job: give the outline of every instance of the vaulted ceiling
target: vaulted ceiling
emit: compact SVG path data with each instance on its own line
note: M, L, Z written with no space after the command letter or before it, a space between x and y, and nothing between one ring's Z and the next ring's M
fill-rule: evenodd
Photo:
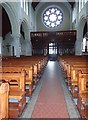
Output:
M36 7L41 1L42 0L40 0L32 0L32 4L34 11ZM70 4L72 7L72 9L75 3L75 0L67 0Z

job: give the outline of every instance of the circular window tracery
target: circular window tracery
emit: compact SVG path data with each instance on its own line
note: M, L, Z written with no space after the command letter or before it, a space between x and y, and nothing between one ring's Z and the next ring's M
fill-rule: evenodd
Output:
M43 21L44 25L50 28L54 28L58 26L62 23L63 19L63 14L61 10L57 7L56 6L52 6L48 8L43 12Z

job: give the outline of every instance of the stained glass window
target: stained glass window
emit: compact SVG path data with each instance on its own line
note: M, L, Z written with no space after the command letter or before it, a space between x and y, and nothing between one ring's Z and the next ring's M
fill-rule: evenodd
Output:
M43 12L43 21L44 25L50 28L54 28L58 26L62 23L63 19L63 13L62 12L58 7L54 6L55 7L52 6L48 8Z

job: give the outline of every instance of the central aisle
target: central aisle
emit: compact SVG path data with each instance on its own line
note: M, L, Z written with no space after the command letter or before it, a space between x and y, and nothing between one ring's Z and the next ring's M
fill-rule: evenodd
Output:
M67 108L65 99L63 89L61 84L61 80L59 76L60 76L59 69L60 69L59 66L58 62L49 61L44 72L45 72L44 75L44 79L39 95L37 101L35 105L34 110L32 114L32 118L69 118L69 116Z

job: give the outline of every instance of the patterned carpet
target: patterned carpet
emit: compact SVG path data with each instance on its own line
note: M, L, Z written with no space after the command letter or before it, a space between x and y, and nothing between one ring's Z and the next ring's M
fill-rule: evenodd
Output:
M59 75L58 67L59 67L57 63L57 62L50 61L50 63L49 61L45 71L44 79L39 95L36 103L32 114L32 118L69 118L68 109L67 111L66 101L65 101L63 89L61 83L61 79L59 77L60 73Z

